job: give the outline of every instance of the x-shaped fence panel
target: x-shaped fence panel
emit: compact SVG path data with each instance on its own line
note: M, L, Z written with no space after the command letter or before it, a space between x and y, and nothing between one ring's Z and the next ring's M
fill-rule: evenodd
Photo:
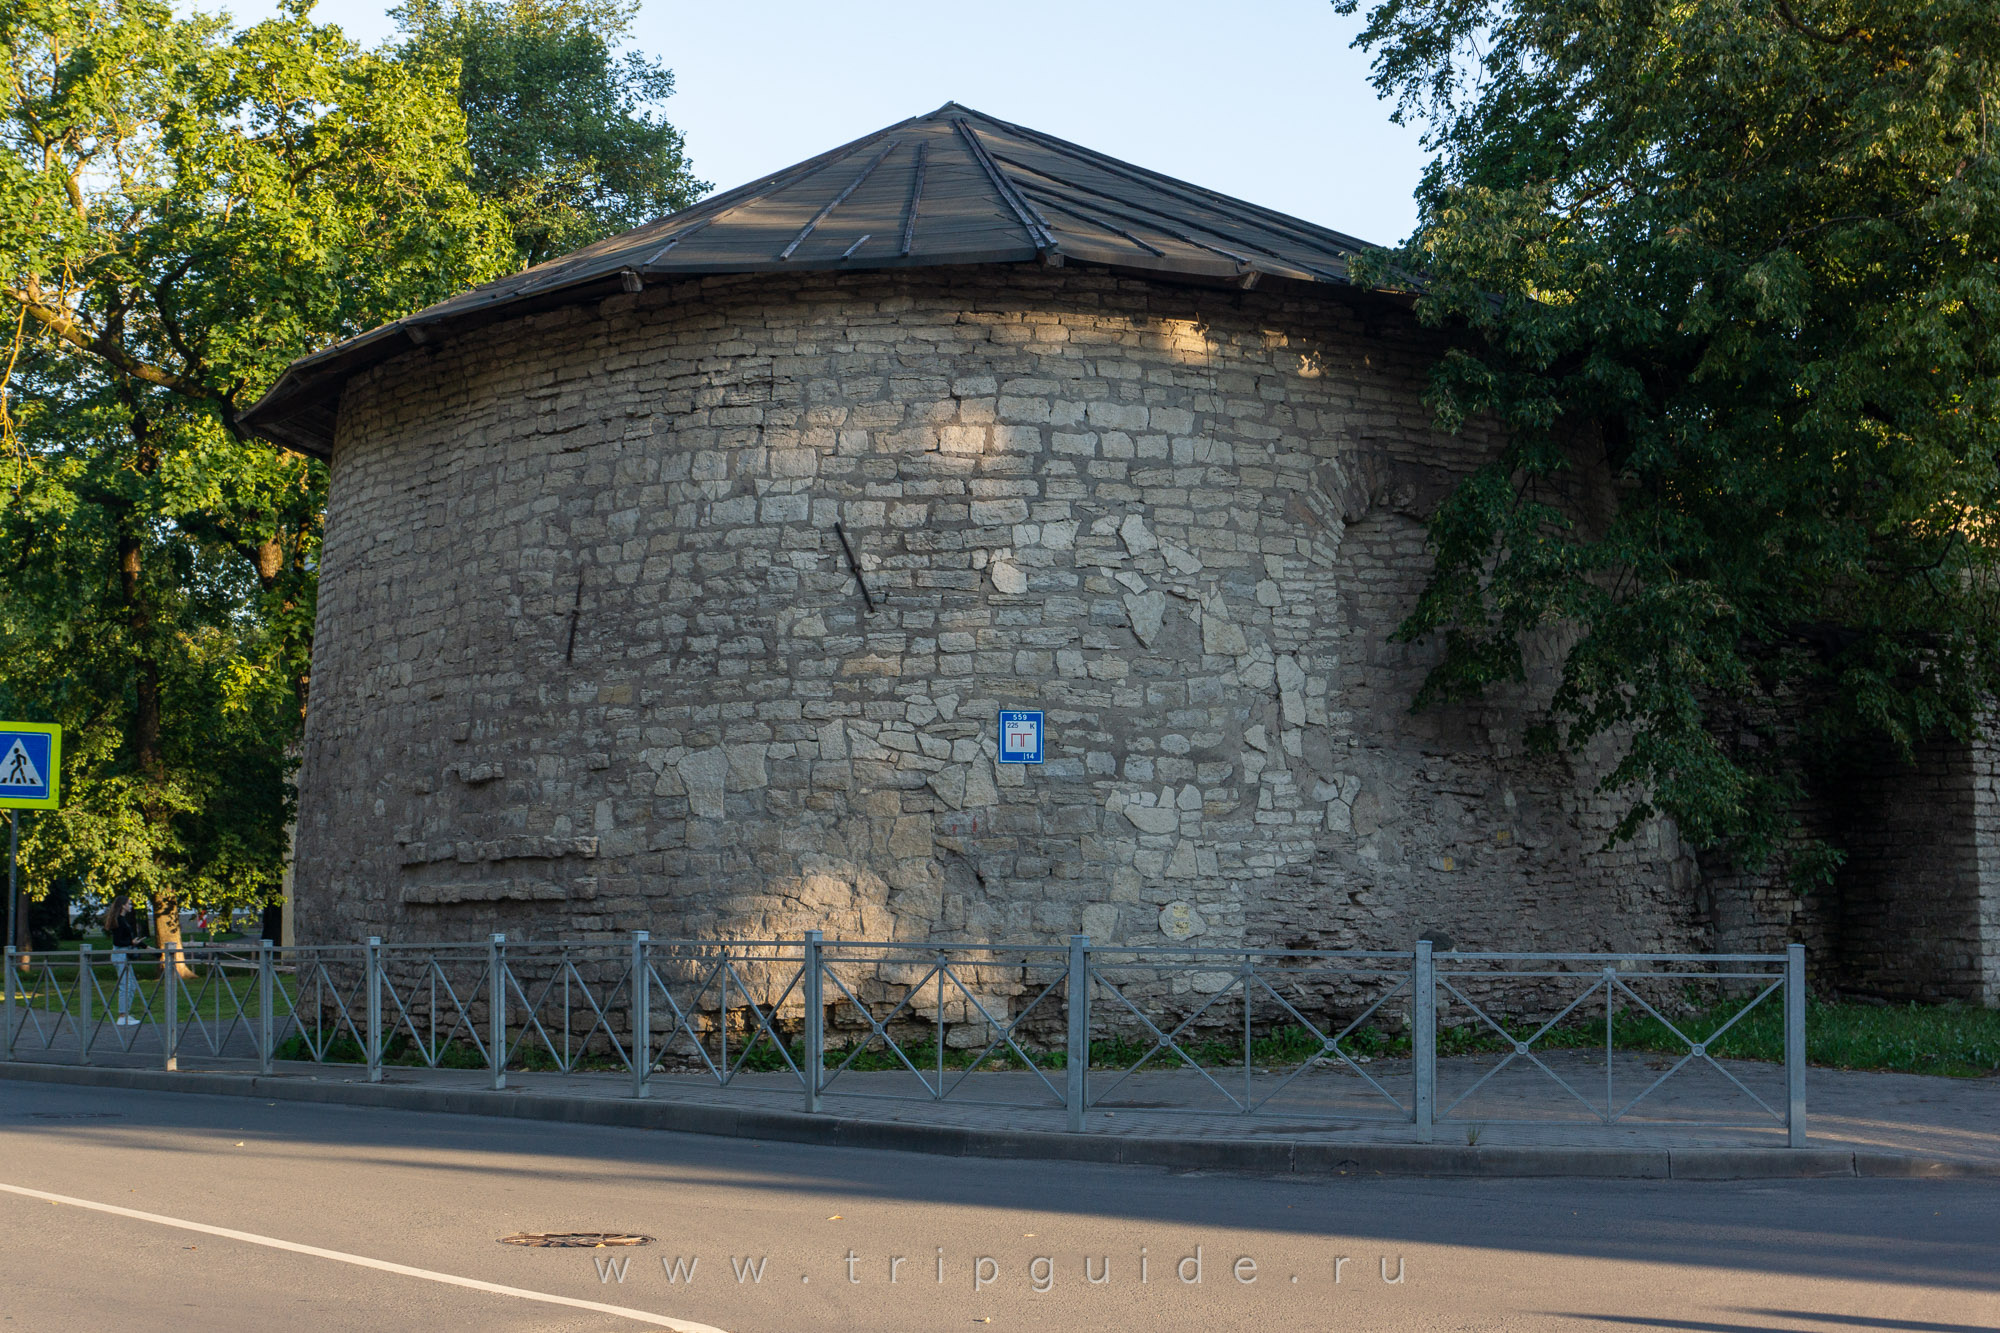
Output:
M1159 1113L1279 1114L1304 1121L1350 1120L1409 1121L1412 1111L1410 1044L1411 954L1095 948L1090 971L1095 1042L1087 1105Z
M19 968L7 969L16 978L10 993L5 1036L8 1051L24 1048L48 1052L78 1041L79 1035L91 1025L85 1015L91 994L87 970L79 966L75 955L53 955L39 952L30 956L24 978Z
M839 1081L843 1094L931 1100L977 1100L993 1104L1064 1106L1066 1092L1045 1071L1061 1067L1068 954L1065 950L830 941L817 947L827 1046L819 1088L828 1091Z
M180 1016L173 1035L176 1051L213 1056L256 1057L261 1036L256 1025L260 1010L258 962L255 955L243 950L211 947L184 950L182 966L186 974L179 986Z
M622 1037L611 1017L628 1011L635 972L631 951L601 946L563 944L532 951L516 946L509 949L502 964L512 1036L504 1054L507 1063L530 1068L551 1068L565 1075L578 1072L587 1059L598 1068L631 1070L630 1027Z
M1567 1117L1609 1125L1640 1119L1688 1128L1746 1128L1788 1124L1788 1088L1781 1067L1747 1075L1715 1058L1730 1036L1760 1022L1790 1031L1786 959L1763 956L1676 956L1536 955L1445 953L1434 956L1439 1051L1452 1058L1436 1089L1436 1123L1543 1123ZM1654 1094L1678 1078L1678 1102L1669 1110Z
M747 941L716 943L661 941L646 948L648 1044L651 1067L690 1069L726 1087L744 1073L787 1073L803 1081L795 1040L786 1037L780 1016L803 1005L804 949L797 941ZM802 1025L801 1015L789 1019L795 1034Z
M164 1021L169 980L163 951L122 950L103 953L85 949L77 951L78 973L85 989L78 1058L86 1062L95 1054L127 1056L137 1053L164 1053L171 1048Z
M479 945L445 946L383 946L380 956L383 1022L382 1037L384 1059L414 1059L426 1067L478 1068L490 1064L488 1011L491 1001L491 967L488 947Z
M163 1057L170 1069L183 1045L210 1055L255 1056L260 1048L250 1022L260 1008L252 986L245 984L243 962L233 951L189 944L169 951L132 949L108 951L87 947L30 954L25 969L14 969L0 1040L10 1057L26 1049L87 1064L97 1055L122 1057L145 1052Z
M366 949L352 946L310 946L283 950L283 964L289 981L273 1004L277 1010L274 1039L278 1057L319 1063L367 1063L368 966Z

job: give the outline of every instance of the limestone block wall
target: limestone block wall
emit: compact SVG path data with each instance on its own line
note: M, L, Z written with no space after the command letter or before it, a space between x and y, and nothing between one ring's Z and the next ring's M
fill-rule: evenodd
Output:
M851 938L1055 939L1080 929L1105 942L1404 947L1422 929L1448 930L1466 947L1679 949L1700 941L1688 858L1665 825L1607 852L1608 810L1590 773L1516 748L1535 686L1477 709L1411 716L1425 657L1388 639L1425 575L1421 515L1491 442L1436 433L1419 398L1430 351L1405 315L1296 289L1206 291L1084 270L995 267L704 279L500 324L380 366L348 385L334 455L297 846L301 938L589 937L628 930L743 939L818 927ZM995 714L1004 706L1047 710L1047 763L996 765ZM873 612L845 561L836 523L861 566Z

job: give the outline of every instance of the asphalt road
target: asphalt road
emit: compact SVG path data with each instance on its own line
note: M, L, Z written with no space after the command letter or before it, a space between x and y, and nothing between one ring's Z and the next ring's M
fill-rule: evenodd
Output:
M1891 1330L1936 1333L2000 1330L2000 1188L1989 1182L1846 1180L1770 1183L1272 1179L1130 1168L967 1160L227 1098L0 1084L0 1330L204 1330L609 1330L709 1326L734 1333L970 1329L1541 1330ZM511 1248L496 1240L517 1231L639 1231L657 1238L646 1248L590 1251ZM546 1296L623 1308L631 1315L547 1302Z

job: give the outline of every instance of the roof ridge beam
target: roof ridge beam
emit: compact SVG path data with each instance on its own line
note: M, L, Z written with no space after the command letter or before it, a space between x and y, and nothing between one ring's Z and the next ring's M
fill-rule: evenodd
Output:
M1242 254L1202 240L1195 236L1171 228L1149 219L1107 208L1105 212L1112 216L1152 228L1162 234L1187 244L1219 254L1246 268L1257 262ZM1030 186L1035 192L1060 198L1060 193L1045 186Z
M1121 237L1138 247L1157 257L1165 257L1165 251L1151 244L1133 233L1075 207L1044 198L1042 202L1062 213L1079 219L1103 230ZM1023 190L1030 190L1036 187L1024 186Z
M911 252L913 246L917 221L925 184L927 157L927 142L921 139L917 142L912 187L905 209L898 257L907 257Z
M952 123L974 158L984 170L1004 202L1011 209L1037 249L1043 251L1059 251L1052 229L1005 178L966 119L962 117L952 117Z
M1028 127L994 121L1014 133L1056 151L1073 153L1087 158L1103 170L1186 202L1207 207L1226 206L1224 211L1239 210L1260 215L1261 224L1276 230L1290 232L1296 239L1334 253L1344 261L1354 251L1377 248L1368 243L1257 204L1131 166L1083 145L1073 144ZM1338 238L1330 243L1328 237Z
M1054 186L1030 185L1022 187L1061 198L1063 189L1077 191L1160 218L1168 218L1178 222L1192 222L1135 200L1120 198L1078 183L1065 181L1025 164L1008 159L1010 163L1054 183ZM1256 242L1228 234L1200 223L1191 223L1212 235L1265 255L1282 265L1335 282L1345 283L1349 280L1344 276L1291 257ZM1227 255L1246 265L1257 261L1176 231L1158 222L1105 207L1107 213L1147 226L1188 243Z

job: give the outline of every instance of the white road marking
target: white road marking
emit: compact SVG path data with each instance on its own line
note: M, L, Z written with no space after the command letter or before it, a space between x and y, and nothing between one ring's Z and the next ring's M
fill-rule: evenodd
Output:
M420 1279L521 1299L609 1314L682 1333L726 1333L712 1326L680 1320L641 1310L507 1286L275 1238L28 1188L0 1182L0 1192L71 1206Z

